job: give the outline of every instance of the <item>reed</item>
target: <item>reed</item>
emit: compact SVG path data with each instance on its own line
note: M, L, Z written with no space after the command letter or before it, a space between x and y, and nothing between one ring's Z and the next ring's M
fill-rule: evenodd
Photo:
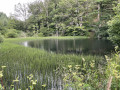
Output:
M61 54L49 53L45 51L36 49L36 48L25 47L18 44L20 42L22 42L28 40L35 40L36 38L23 38L23 39L18 38L16 39L7 39L4 41L5 42L0 44L0 66L7 66L3 73L4 75L3 80L4 86L5 86L7 90L9 90L9 88L12 83L12 81L18 77L19 81L19 82L16 88L20 88L23 90L25 90L29 85L30 84L28 79L27 78L28 75L33 74L34 76L34 80L37 80L36 88L38 88L34 90L37 90L43 88L43 85L46 85L45 90L53 88L60 88L59 85L59 79L60 77L56 75L56 74L55 70L60 66L65 65L63 66L72 65L82 65L82 58L84 57L88 62L88 63L92 60L94 60L96 63L97 66L99 62L100 64L104 59L103 57L99 56L83 55L65 54ZM46 38L38 38L36 39L48 39ZM58 39L67 39L62 37ZM56 37L51 37L54 38ZM70 38L72 37L67 37ZM76 38L78 38L77 36ZM62 88L62 85L61 86Z

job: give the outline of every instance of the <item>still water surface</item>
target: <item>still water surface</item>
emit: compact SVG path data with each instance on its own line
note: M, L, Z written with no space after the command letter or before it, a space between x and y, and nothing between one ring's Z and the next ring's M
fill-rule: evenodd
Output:
M41 40L27 41L22 43L24 46L29 47L36 48L48 51L48 52L53 53L70 54L79 54L79 55L81 54L90 55L88 54L93 55L103 55L111 53L114 49L114 48L111 42L107 40L103 40L91 39L69 39L65 40L61 39L44 39L46 40ZM45 74L45 76L41 74L36 74L38 79L38 81L47 83L47 86L45 90L63 90L63 82L60 76L57 77L55 73L49 73L50 70L48 68L48 70L47 72L45 68L44 70L48 74ZM37 90L41 90L39 87ZM71 88L67 90L72 90L72 88ZM44 77L45 79L47 81L44 81ZM97 64L97 61L96 62ZM54 68L53 69L54 71Z
M115 50L114 49L113 45L110 41L106 40L89 39L69 39L65 40L61 39L63 40L59 39L48 39L46 40L41 40L27 41L23 43L22 44L27 47L31 47L45 50L49 52L52 52L66 54L88 54L97 55L95 54L99 55L103 55L111 53L111 51Z

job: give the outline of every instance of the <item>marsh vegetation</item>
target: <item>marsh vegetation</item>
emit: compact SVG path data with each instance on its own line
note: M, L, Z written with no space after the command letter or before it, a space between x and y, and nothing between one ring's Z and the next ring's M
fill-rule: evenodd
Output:
M30 83L27 77L28 76L31 74L33 75L33 80L37 80L35 87L35 90L42 89L46 90L50 89L50 90L54 89L63 90L64 88L64 82L62 74L65 73L63 69L61 68L65 67L68 67L68 65L73 65L71 66L80 65L79 69L80 68L84 68L86 70L82 70L84 76L85 73L86 75L86 71L93 70L97 70L101 69L105 67L107 62L104 56L99 54L79 54L71 53L67 54L63 53L52 53L48 52L45 50L43 50L36 48L27 47L20 45L20 42L25 42L25 40L29 40L28 41L32 39L36 41L36 39L41 39L42 42L48 40L49 36L48 38L37 38L15 39L11 39L5 40L5 42L0 44L0 59L1 61L0 66L7 66L4 71L3 74L4 75L3 79L4 87L7 89L9 89L14 79L18 78L19 82L14 84L14 85L16 89L20 88L23 90L27 88L29 88ZM57 40L65 40L67 42L66 40L73 40L74 39L69 39L70 37L65 37L65 38L60 38ZM96 79L105 77L104 76L100 74L99 76L99 73L97 78L96 76ZM93 63L94 64L94 68L91 68L91 64ZM85 65L87 66L84 66L83 57L85 60ZM94 80L94 77L92 77L91 80ZM61 45L62 43L58 44ZM81 46L79 45L78 45L76 46ZM90 77L92 75L91 73ZM91 81L88 82L91 83ZM45 87L42 86L45 85ZM96 88L96 87L97 86L93 87ZM78 36L77 39L78 41ZM64 39L66 38L68 39ZM45 42L47 43L49 42ZM48 45L50 44L46 44ZM97 82L96 80L95 82ZM75 40L75 37L74 38ZM54 41L54 38L53 39Z
M76 90L111 90L109 89L116 90L120 90L120 64L120 54L119 50L120 44L120 27L119 29L120 23L120 0L43 0L37 0L31 3L23 4L19 3L15 5L15 13L8 17L2 12L0 12L0 73L0 89L9 90L27 90L71 90L69 89ZM114 49L114 46L119 46Z

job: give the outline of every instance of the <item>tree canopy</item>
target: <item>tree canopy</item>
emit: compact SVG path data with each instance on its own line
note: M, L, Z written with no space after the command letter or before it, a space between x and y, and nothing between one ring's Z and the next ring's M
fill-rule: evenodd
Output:
M8 18L7 18L6 14L5 14L1 12L0 13L0 30L4 29L7 25L8 23Z
M4 13L0 13L0 30L4 29L4 28L20 30L25 32L38 33L42 33L44 37L45 36L49 36L53 35L60 36L84 36L82 35L92 36L90 35L91 33L89 32L93 32L95 37L101 38L110 36L110 39L115 42L118 42L114 40L117 36L115 37L113 33L113 32L117 32L118 34L119 28L119 16L120 8L119 1L117 0L44 0L44 2L40 0L38 0L31 3L25 4L21 4L19 3L15 5L15 14L11 15L13 16L7 17ZM108 29L109 27L109 32L107 31ZM109 21L109 24L106 23Z

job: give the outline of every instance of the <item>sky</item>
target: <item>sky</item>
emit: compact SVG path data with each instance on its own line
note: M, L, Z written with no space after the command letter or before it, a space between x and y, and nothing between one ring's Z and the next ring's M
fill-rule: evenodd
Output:
M19 3L23 4L24 3L28 3L36 1L37 0L1 0L0 3L0 12L2 12L6 14L7 16L11 16L9 15L14 13L14 6Z

